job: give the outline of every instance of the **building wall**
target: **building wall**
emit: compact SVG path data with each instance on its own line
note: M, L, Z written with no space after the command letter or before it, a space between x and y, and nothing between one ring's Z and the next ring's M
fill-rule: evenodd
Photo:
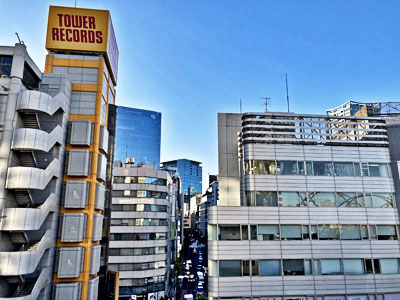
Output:
M125 164L124 167L114 167L114 175L109 248L109 269L120 271L120 296L138 295L139 298L147 298L147 293L158 292L164 293L168 292L169 272L169 266L171 262L171 253L172 245L169 239L171 232L171 218L173 206L171 202L175 200L172 195L172 180L167 172L154 169L147 165L141 167L133 165ZM139 269L126 270L126 263L134 263L143 265L132 267ZM151 185L150 181L157 178L163 181ZM159 194L146 195L147 192L152 193L163 193ZM137 183L141 180L149 183ZM159 253L161 247L166 250ZM125 233L130 236L122 237ZM153 224L150 222L158 222Z
M71 55L51 53L46 57L45 73L67 73L72 81L71 108L69 118L71 124L67 149L67 160L65 166L64 180L65 186L65 199L60 211L62 221L60 225L60 237L57 242L59 252L57 266L54 276L56 299L67 289L76 290L79 298L83 300L97 297L101 248L100 243L102 230L108 144L107 117L109 103L115 104L115 84L112 80L106 64L102 55ZM82 192L79 204L70 202L78 191ZM68 270L66 262L74 264L72 270Z
M15 47L0 47L0 54L13 54L13 61L10 78L2 77L1 85L7 87L1 95L2 100L1 113L3 125L0 155L1 165L0 178L3 183L0 187L0 209L2 218L0 220L0 297L8 297L12 299L26 295L27 299L50 299L52 295L52 274L54 269L56 253L56 241L59 219L59 207L62 200L62 176L68 125L69 107L71 95L71 82L66 74L49 75L41 74L28 55L24 45L16 43ZM26 72L33 72L37 78L37 84L29 85L23 82Z
M367 199L369 194L395 193L395 182L399 177L347 176L317 176L306 173L300 174L298 168L295 175L284 175L275 170L272 174L250 174L248 161L285 162L297 161L302 163L307 161L379 163L386 165L391 162L390 153L384 138L373 146L371 140L354 138L344 141L340 139L337 146L331 144L319 145L315 142L304 139L301 143L294 144L288 140L294 139L293 131L284 127L294 116L264 114L254 119L255 124L262 125L260 119L273 119L276 133L251 133L261 142L250 142L242 137L239 141L240 150L235 161L234 154L228 160L225 139L230 127L238 133L240 118L228 125L228 116L218 115L224 126L219 124L222 156L220 152L220 198L218 206L209 208L208 250L209 266L209 297L214 298L224 297L229 299L248 298L276 298L295 297L301 299L330 299L336 297L341 299L359 297L363 299L398 299L400 295L400 273L399 269L400 249L398 226L399 220L397 208L388 206L384 207L350 207L322 204L317 208L310 200L313 192L360 193ZM232 178L236 188L235 194L230 189L231 185L221 181L221 174L228 169L230 163L239 164L239 175ZM297 206L285 205L281 192L303 192L308 198L307 204L299 201ZM348 225L354 225L358 228L370 228L367 238L356 238L346 239L344 232ZM261 195L265 193L277 193L277 199L259 207L258 201L265 200L261 197L253 199L257 206L247 203L246 196L252 194ZM302 261L305 275L282 275L286 266L296 259ZM363 264L363 273L342 275L344 264L349 263L349 259ZM288 233L284 231L287 225L301 225L301 236L297 240L286 238ZM227 270L219 268L227 261L240 261L239 270L240 274L235 274L232 268L228 270L232 276L219 273ZM268 275L261 272L261 265L272 262L279 264L279 274ZM342 270L334 275L322 275L318 273L324 270L323 264L337 263ZM394 235L387 239L383 237L374 238L375 224L378 230L389 227L394 230ZM328 228L334 228L338 235L331 239L325 239L324 224L329 224ZM231 225L241 229L230 231L232 236L224 236L224 226ZM382 119L369 119L369 122L379 124L380 132L386 132L386 126L381 124ZM275 228L275 224L278 231L271 240L266 240L272 236L264 232ZM306 230L312 232L314 226L318 226L318 235L307 235ZM394 272L388 272L385 265L389 261L394 267ZM368 263L373 262L376 269L370 272ZM237 189L239 177L241 182L241 193ZM268 142L268 138L272 138L276 135L276 142ZM246 264L254 264L247 273ZM305 269L308 263L312 266L309 272ZM356 143L370 143L368 147ZM270 124L258 128L269 128ZM229 138L235 138L232 131ZM326 134L324 129L320 134Z

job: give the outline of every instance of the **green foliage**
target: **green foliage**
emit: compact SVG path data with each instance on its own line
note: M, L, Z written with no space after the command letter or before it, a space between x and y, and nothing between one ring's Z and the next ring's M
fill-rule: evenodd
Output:
M207 298L203 295L197 295L196 298L196 300L207 300Z

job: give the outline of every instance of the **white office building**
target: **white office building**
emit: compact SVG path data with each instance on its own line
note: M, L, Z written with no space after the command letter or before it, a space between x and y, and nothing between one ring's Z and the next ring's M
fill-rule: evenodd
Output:
M172 260L171 243L171 225L176 226L171 218L175 207L172 180L167 171L159 170L151 165L136 165L128 163L122 164L118 161L114 163L109 248L108 268L115 271L119 271L119 293L120 299L131 299L131 295L136 295L138 300L150 298L159 299L169 294L169 281L170 265ZM176 233L175 229L172 234Z
M395 187L399 182L397 166L396 151L388 148L399 129L394 128L390 134L386 120L382 118L306 115L286 113L247 113L243 114L218 114L219 194L218 205L209 209L208 241L209 275L209 299L249 299L354 300L391 300L400 299L400 270L399 218L395 196Z

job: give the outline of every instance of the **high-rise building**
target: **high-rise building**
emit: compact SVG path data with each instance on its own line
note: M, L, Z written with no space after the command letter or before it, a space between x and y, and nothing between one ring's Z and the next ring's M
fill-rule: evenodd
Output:
M217 205L218 197L218 180L217 176L213 175L209 175L209 187L206 191L202 196L202 200L201 201L198 208L199 220L199 224L198 228L200 236L206 236L207 232L208 218L208 211L209 207Z
M326 111L328 115L337 116L382 116L396 114L400 113L400 102L380 102L364 103L353 101L349 101L332 109Z
M0 115L2 127L0 138L0 235L0 298L19 299L97 299L99 278L100 257L108 148L107 109L109 103L114 103L117 74L118 51L109 11L50 6L46 47L49 52L46 58L45 74L41 73L29 56L23 44L0 48L1 77L0 82Z
M126 157L133 157L136 164L143 163L149 163L156 166L156 168L160 168L160 156L161 134L161 113L153 111L139 109L120 106L117 106L116 136L115 147L115 160L125 161Z
M157 170L153 165L136 165L129 162L123 163L116 161L114 166L110 229L108 266L110 270L119 271L120 277L119 285L120 289L120 299L131 299L131 295L136 295L137 299L159 299L170 295L170 289L174 286L170 282L170 268L171 262L175 261L174 252L177 231L175 227L176 201L173 182L167 171Z
M389 120L384 118L307 115L300 115L288 113L247 113L243 114L218 114L219 165L219 204L209 209L208 241L209 299L256 299L347 300L400 299L400 257L398 199L395 195L399 182L397 161L399 126L391 126ZM351 131L352 139L344 138Z
M185 203L189 203L191 197L197 194L202 194L202 169L201 162L185 159L180 159L171 161L163 162L162 161L161 168L167 170L175 170L181 181L181 191L185 197Z

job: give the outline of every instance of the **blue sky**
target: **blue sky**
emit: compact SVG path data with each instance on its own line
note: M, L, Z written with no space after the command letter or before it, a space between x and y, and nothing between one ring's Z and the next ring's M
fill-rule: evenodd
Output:
M239 112L239 98L243 100L243 111L263 111L263 102L259 97L271 97L270 111L286 111L285 73L288 73L291 111L298 113L321 113L348 100L361 101L399 101L400 88L399 49L400 1L314 1L200 0L167 1L163 0L108 1L96 0L77 0L77 7L110 9L120 53L116 104L159 111L163 114L161 160L187 158L203 162L203 173L218 173L217 148L217 112ZM38 66L43 70L46 51L44 50L48 5L74 6L74 0L65 1L1 0L2 12L0 19L0 45L12 45L17 41L14 32L18 32Z

